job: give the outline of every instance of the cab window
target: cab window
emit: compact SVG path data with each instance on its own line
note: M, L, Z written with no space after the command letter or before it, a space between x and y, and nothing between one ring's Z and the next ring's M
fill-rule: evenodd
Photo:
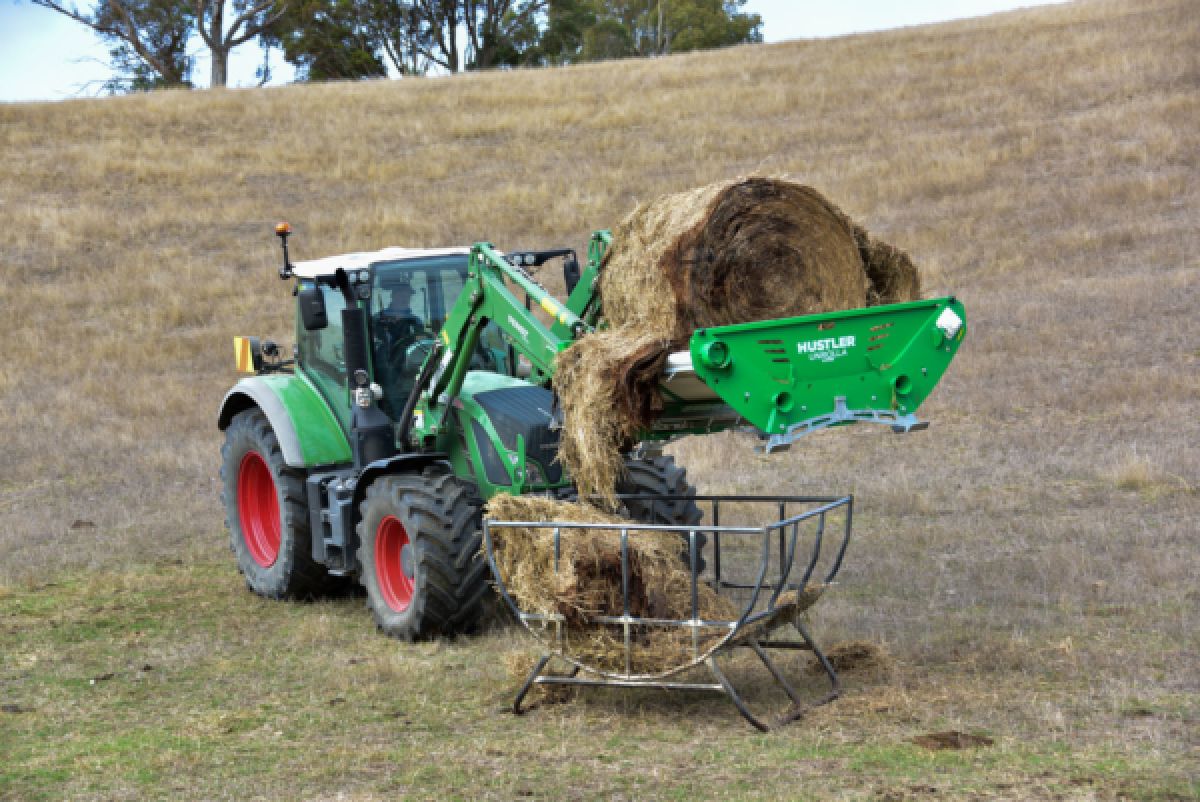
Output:
M304 328L297 314L297 341L300 364L342 422L348 431L348 395L342 323L342 312L345 308L345 299L341 292L322 284L321 289L324 299L329 326L322 329L310 331Z
M374 263L370 309L373 355L376 380L384 390L383 410L395 419L412 389L422 364L464 287L468 269L467 254ZM490 324L482 331L470 368L509 373L509 351L498 329Z

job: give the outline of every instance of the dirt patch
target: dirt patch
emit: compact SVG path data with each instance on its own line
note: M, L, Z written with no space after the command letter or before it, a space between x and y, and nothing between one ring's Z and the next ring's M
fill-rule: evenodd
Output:
M669 352L684 348L693 331L700 328L831 311L919 297L918 273L905 253L873 238L814 188L778 179L756 177L721 183L663 197L640 206L617 227L601 273L600 291L607 328L586 336L560 354L554 383L566 420L560 456L584 494L598 494L610 500L622 467L620 451L664 409L657 381Z
M915 736L909 740L913 743L929 750L965 749L990 746L994 745L994 740L988 736L952 731Z

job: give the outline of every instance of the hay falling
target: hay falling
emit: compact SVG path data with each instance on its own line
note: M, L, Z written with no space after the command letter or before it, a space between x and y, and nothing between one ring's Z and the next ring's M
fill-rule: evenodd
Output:
M874 239L813 188L782 180L758 177L716 184L661 198L640 206L616 228L601 276L600 292L608 328L584 337L560 355L554 384L567 421L559 454L583 494L597 494L611 502L623 466L621 452L664 408L657 382L668 354L685 346L694 329L852 308L919 292L915 269L904 253Z
M620 616L624 609L620 536L618 531L588 528L566 531L560 540L560 554L556 571L553 529L542 527L492 528L493 546L498 572L512 598L524 612L563 616L565 653L601 670L624 672L624 634L621 626L594 621L597 616ZM678 534L629 529L629 613L636 617L691 619L691 576L681 559L682 543ZM518 521L600 523L631 523L590 506L540 497L500 495L488 502L486 513L492 519ZM633 632L632 673L660 673L690 662L692 655L691 634L681 628L639 627ZM698 611L701 618L720 620L736 619L737 609L703 583L698 588ZM722 630L704 631L699 645L702 652L724 635Z

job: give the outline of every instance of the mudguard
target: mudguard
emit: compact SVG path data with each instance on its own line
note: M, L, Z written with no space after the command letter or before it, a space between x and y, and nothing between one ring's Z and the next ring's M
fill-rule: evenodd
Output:
M302 373L264 375L242 379L227 393L220 406L217 425L223 432L237 413L256 406L266 415L279 442L286 463L291 467L306 468L344 464L352 461L352 452L347 438L334 414L321 394Z

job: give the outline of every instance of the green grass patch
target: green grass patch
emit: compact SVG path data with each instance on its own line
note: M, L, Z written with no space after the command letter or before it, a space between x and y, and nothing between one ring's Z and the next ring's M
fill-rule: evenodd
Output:
M855 701L896 691L846 676L851 695L774 734L756 735L720 696L684 697L646 692L582 692L571 703L543 706L521 718L506 712L515 685L496 658L508 649L528 646L512 630L429 644L402 644L376 635L359 597L300 604L266 602L246 592L231 564L217 563L137 569L121 574L68 577L50 586L18 590L0 600L0 614L10 646L0 658L0 702L21 711L0 714L0 798L39 800L81 796L166 799L220 796L294 798L337 793L476 800L485 788L498 798L598 796L681 799L770 799L823 796L835 791L852 799L928 785L957 795L1028 786L1054 793L1088 784L1163 799L1195 796L1182 743L1144 750L1105 745L1102 738L1049 736L1018 722L987 724L995 747L930 752L908 739L964 717L987 715L963 702L974 675L926 677L943 694L964 683L958 702L921 699L871 715L855 715ZM1148 707L1133 699L1113 716ZM1022 704L1017 688L1006 704ZM752 703L770 703L754 691Z

